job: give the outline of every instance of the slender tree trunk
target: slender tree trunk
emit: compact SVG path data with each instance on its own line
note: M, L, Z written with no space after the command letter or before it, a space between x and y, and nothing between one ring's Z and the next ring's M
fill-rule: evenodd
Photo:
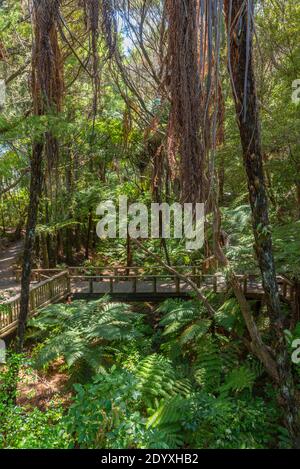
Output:
M272 239L269 220L266 188L264 178L258 106L256 93L252 51L253 29L253 1L235 0L225 0L225 10L228 35L230 39L229 60L229 68L231 76L233 92L235 97L236 111L243 152L244 165L246 170L252 215L256 254L261 272L267 307L271 322L271 329L274 336L274 342L276 349L276 359L278 371L278 383L286 425L295 444L299 434L298 410L296 405L294 384L291 369L291 359L285 345L283 316L281 310L280 301L274 263L272 247Z
M132 252L131 239L128 232L127 233L126 250L126 265L127 267L131 267L132 265ZM130 269L127 269L126 271L126 275L130 275Z
M58 262L61 262L63 258L63 250L64 252L63 243L63 234L62 230L58 230L57 237L57 242L56 249L57 253L56 256L58 260Z
M78 224L76 225L75 226L75 241L74 239L75 249L76 253L79 254L81 250L82 244L82 238L81 231L79 223L80 223L80 220L77 219Z
M45 233L41 233L41 238L40 236L41 241L41 245L42 261L42 265L44 269L48 269L50 267L49 264L48 247L47 243L46 234Z
M296 191L297 207L297 219L300 220L300 181L299 179L296 183Z
M23 347L25 330L28 311L29 298L30 280L32 264L32 257L35 239L35 234L38 212L39 198L41 193L43 180L42 160L43 156L43 143L34 143L31 165L30 199L29 203L28 213L25 242L24 246L23 265L21 284L21 299L19 320L18 329L18 343L17 348L20 353Z
M71 227L68 227L65 232L65 245L66 261L69 266L72 266L73 264L73 252L72 248L73 244L73 231Z
M33 31L32 66L32 88L33 110L35 116L41 116L55 112L60 112L63 92L62 63L59 46L56 26L59 16L60 0L33 0L32 5ZM31 174L30 195L23 262L21 298L18 332L18 351L22 350L29 306L29 294L31 269L39 202L39 198L41 194L43 181L43 152L46 152L48 166L53 168L53 163L57 162L58 156L58 144L48 131L39 139L34 142L31 160Z
M218 171L219 189L219 203L222 205L224 202L224 195L225 177L225 164L224 155L221 155L221 159L220 164Z
M86 260L87 258L88 261L89 257L90 242L91 236L92 224L93 218L92 209L89 210L88 223L86 241L85 258Z

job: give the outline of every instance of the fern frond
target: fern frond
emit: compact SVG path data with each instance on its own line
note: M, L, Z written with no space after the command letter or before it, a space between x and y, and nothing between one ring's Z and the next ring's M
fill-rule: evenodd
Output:
M55 305L42 311L39 316L32 322L34 326L48 330L51 335L36 357L36 363L38 367L45 365L58 357L63 357L68 365L75 370L83 366L95 371L100 367L102 362L108 359L108 344L116 344L122 341L128 341L142 336L135 326L141 319L141 315L132 312L129 305L118 303L107 303L106 298L91 302L75 302L70 305ZM81 364L77 366L77 362Z
M215 320L218 325L222 327L229 332L235 331L238 335L242 335L245 327L243 318L240 309L238 302L235 298L231 298L226 301L223 304L218 310L215 315Z
M181 345L184 345L190 342L198 342L200 338L204 336L210 328L212 321L208 319L202 319L188 326L183 332L180 337L180 341Z
M220 391L223 395L228 393L231 391L238 393L246 389L247 389L251 392L256 378L255 373L247 366L243 365L236 369L231 371L231 372L226 379L225 383L220 387Z
M194 377L196 382L200 386L205 390L209 392L218 389L220 383L222 366L220 356L220 352L218 346L216 342L211 335L205 335L200 341L197 350L198 356L194 368Z

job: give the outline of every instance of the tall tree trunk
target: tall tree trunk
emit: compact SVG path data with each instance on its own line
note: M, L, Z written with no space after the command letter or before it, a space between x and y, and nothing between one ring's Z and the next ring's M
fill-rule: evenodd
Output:
M93 217L92 209L89 210L88 223L86 239L85 258L87 261L89 258L90 247L91 233L92 227Z
M300 180L297 180L296 185L296 191L297 207L297 219L300 220Z
M34 115L39 116L61 111L63 88L62 64L57 35L56 23L59 17L59 0L32 0L32 12L34 35L32 54L32 94ZM18 342L17 347L20 352L23 346L26 323L28 314L30 281L33 249L34 245L39 203L43 181L43 155L44 149L48 159L48 167L53 167L53 163L57 162L58 144L48 131L42 137L34 141L31 162L31 175L30 196L23 261L22 282L20 312L18 330Z
M267 307L276 350L276 359L278 371L278 385L284 412L285 423L294 442L299 438L299 428L298 411L295 399L295 391L291 368L291 359L285 345L283 316L281 310L280 301L274 263L272 247L272 239L269 220L266 188L264 178L258 106L256 93L252 51L254 9L252 0L225 0L225 7L227 30L229 41L229 69L230 73L243 152L244 165L246 170L252 215L252 220L256 254L261 272Z
M38 213L39 199L41 192L43 180L42 160L43 158L43 144L41 143L34 144L31 162L30 201L29 202L27 223L23 259L23 266L21 284L21 296L20 311L18 327L18 343L17 348L20 353L23 347L24 337L28 310L30 282L32 263L32 256L35 239L35 231Z
M206 193L204 186L205 164L204 142L200 135L201 120L203 111L201 99L200 66L199 60L200 50L199 25L199 8L200 2L196 0L166 0L166 7L169 25L168 42L168 66L169 74L168 78L171 98L171 107L169 121L168 152L170 167L173 172L176 167L176 160L175 156L179 146L181 159L180 171L181 179L181 197L184 202L204 202Z
M65 245L66 261L68 265L68 266L72 266L74 262L73 259L73 248L72 250L73 242L73 232L72 227L68 227L65 231Z
M45 233L41 233L40 240L41 240L41 244L42 262L42 267L45 269L49 269L50 265L49 264L49 258L48 251L47 238Z

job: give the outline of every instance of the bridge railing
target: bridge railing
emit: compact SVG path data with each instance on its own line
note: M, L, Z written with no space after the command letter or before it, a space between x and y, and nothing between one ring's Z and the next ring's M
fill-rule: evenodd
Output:
M135 293L140 292L157 293L165 291L170 291L170 287L176 293L182 293L193 289L181 278L171 273L153 275L136 271L128 275L119 272L118 276L115 273L98 275L70 275L72 291L76 292L81 291L87 294L102 293ZM223 274L216 274L212 275L199 273L187 273L186 277L193 281L198 287L218 293L225 293L230 288ZM260 296L264 293L260 275L237 275L240 286L245 295ZM295 286L293 282L283 276L277 276L280 297L289 302L294 301L295 290Z
M160 280L172 282L176 292L180 292L185 288L184 281L179 279L176 275L170 274L163 266L151 266L147 267L135 266L128 267L123 265L118 266L94 267L68 267L67 270L71 283L75 290L79 283L86 293L97 293L97 284L102 283L107 293L114 293L114 286L123 282L131 283L130 292L135 292L143 282L152 282L153 287L151 292L156 293ZM183 274L195 282L200 287L208 288L215 292L223 292L229 289L223 274L203 274L200 266L173 266L178 273ZM245 274L247 275L237 275L241 288L246 295L263 294L263 287L260 275ZM278 275L277 280L279 289L279 293L282 299L290 302L294 301L296 288L294 282L283 275ZM45 278L52 278L62 271L58 269L32 269L32 281L39 282ZM17 275L20 276L20 271L16 271Z
M70 291L70 283L68 271L64 271L55 275L49 279L45 280L30 288L29 301L29 316L33 316L38 310L65 297ZM17 326L20 310L20 300L21 296L19 293L18 295L0 304L0 337L3 337L13 331Z

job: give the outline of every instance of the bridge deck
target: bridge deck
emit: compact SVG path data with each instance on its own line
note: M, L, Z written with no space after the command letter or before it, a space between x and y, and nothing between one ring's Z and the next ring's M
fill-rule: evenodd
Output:
M64 272L54 269L44 270L40 269L32 271L32 280L39 283L31 287L30 296L30 315L35 315L37 311L51 303L60 301L71 293L74 299L93 299L108 294L112 299L131 302L138 301L147 301L158 302L168 298L189 298L194 290L189 283L175 275L163 272L161 267L154 267L152 273L140 267L105 267L96 269L70 268ZM204 293L210 291L217 293L227 293L228 286L224 276L220 274L210 275L202 275L197 267L185 267L175 267L179 273L183 273L199 287ZM20 305L20 294L13 298L0 304L0 337L4 337L17 328ZM260 277L256 275L241 275L237 277L247 298L262 298L264 293ZM277 280L280 294L282 300L292 304L295 300L296 292L295 284L284 276L278 276Z

